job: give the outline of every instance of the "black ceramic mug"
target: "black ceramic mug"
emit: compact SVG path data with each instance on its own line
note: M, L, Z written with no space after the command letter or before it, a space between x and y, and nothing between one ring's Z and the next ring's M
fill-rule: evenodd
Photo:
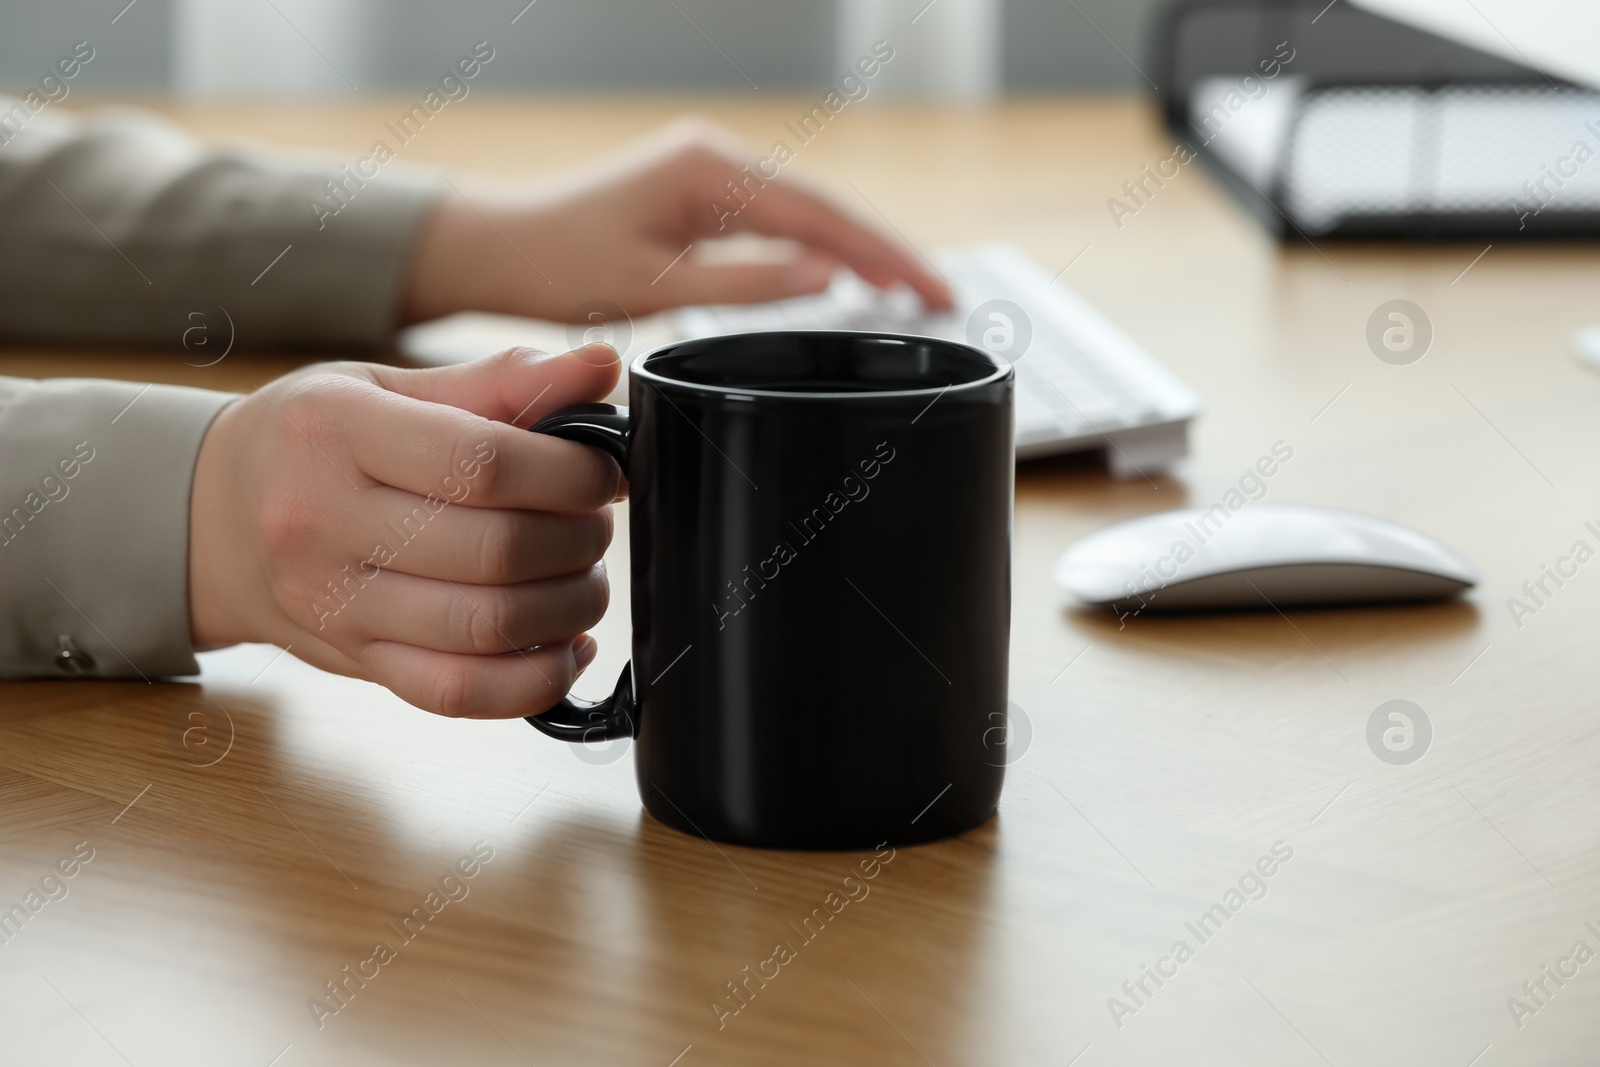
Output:
M675 343L642 356L631 365L630 406L584 405L557 412L532 429L606 449L629 480L633 640L631 662L607 701L568 699L527 721L552 737L579 742L634 737L637 781L645 808L664 824L710 839L759 847L845 849L936 840L982 824L995 812L1005 768L1013 462L1012 371L1006 363L967 345L917 337L836 332L789 332L723 336Z

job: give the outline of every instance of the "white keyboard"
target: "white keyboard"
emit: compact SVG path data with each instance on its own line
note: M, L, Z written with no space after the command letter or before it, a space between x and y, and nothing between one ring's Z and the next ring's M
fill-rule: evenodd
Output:
M678 326L688 337L780 329L836 329L879 330L972 342L1013 363L1016 371L1016 454L1020 458L1091 449L1104 450L1111 473L1121 478L1163 469L1187 453L1187 424L1200 411L1197 399L1187 388L1106 319L1070 291L1051 285L1049 277L1021 251L1010 245L989 245L940 253L937 265L954 290L956 311L929 315L908 289L882 294L845 270L825 293L763 305L700 307L679 311Z

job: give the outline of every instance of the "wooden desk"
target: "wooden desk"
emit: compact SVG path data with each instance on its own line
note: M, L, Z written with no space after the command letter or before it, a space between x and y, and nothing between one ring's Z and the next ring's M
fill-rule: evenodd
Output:
M596 766L518 723L446 722L258 645L206 655L200 684L25 683L0 686L0 904L8 907L83 841L95 855L0 953L0 1061L28 1065L703 1064L1442 1064L1572 1064L1600 1036L1600 962L1588 962L1518 1027L1506 1004L1581 941L1600 952L1600 657L1594 654L1600 563L1587 564L1519 628L1505 602L1599 521L1600 379L1570 358L1570 332L1599 315L1600 254L1588 247L1482 247L1278 249L1200 171L1190 167L1117 229L1105 201L1171 147L1139 104L1026 102L983 113L851 111L795 164L870 215L879 208L920 247L996 238L1017 241L1053 272L1084 252L1065 276L1205 398L1191 457L1170 477L1119 483L1079 460L1037 464L1018 474L1012 694L1033 728L994 823L956 841L900 852L846 910L719 1030L712 1005L832 890L860 857L718 849L642 817L627 758ZM1067 542L1115 519L1219 497L1278 440L1293 447L1265 499L1349 507L1413 524L1476 559L1488 577L1464 604L1129 622L1064 610L1048 569ZM412 157L512 174L612 144L678 111L676 103L506 103L483 97L429 130ZM349 154L366 144L388 106L182 111L203 135L232 131ZM168 355L10 353L0 373L123 376L245 389L293 363L240 356L199 371ZM1363 341L1368 314L1392 297L1422 305L1437 334L1427 358L1407 368L1380 363ZM1417 702L1433 723L1432 750L1408 767L1380 762L1365 740L1369 715L1393 697ZM1204 944L1187 929L1279 842L1294 855ZM494 856L410 943L394 930L478 841ZM321 1029L308 1004L381 942L396 953ZM801 101L699 107L765 147ZM604 691L626 655L628 622L614 607L580 692ZM1148 964L1177 973L1135 1000L1123 990ZM615 604L626 605L625 527L611 555ZM1194 958L1161 963L1180 939ZM1139 1008L1114 1022L1109 997Z

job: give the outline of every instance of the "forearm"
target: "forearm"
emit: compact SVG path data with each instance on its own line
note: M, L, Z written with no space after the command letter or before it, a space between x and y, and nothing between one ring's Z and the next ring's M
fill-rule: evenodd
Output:
M224 312L238 347L372 348L385 342L397 325L402 286L419 231L440 195L435 182L388 175L365 179L333 166L290 164L234 152L206 151L180 132L149 115L105 113L80 122L48 111L5 127L0 150L0 338L178 346L196 311L210 319ZM18 104L0 97L0 122Z
M0 661L0 677L50 676L153 677L196 673L188 614L188 541L190 496L195 460L208 425L233 395L176 387L93 380L26 381L0 377Z

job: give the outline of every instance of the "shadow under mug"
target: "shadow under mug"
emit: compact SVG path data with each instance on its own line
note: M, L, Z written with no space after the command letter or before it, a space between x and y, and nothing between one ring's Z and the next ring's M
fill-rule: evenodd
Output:
M935 840L976 827L996 811L1006 764L1013 444L1013 372L1006 363L968 345L920 337L848 332L778 332L705 338L668 345L637 358L630 367L629 408L592 404L563 409L531 429L605 449L629 477L633 657L609 699L593 703L571 697L527 721L548 735L576 743L633 737L638 787L647 812L671 827L714 840L758 847L852 849Z

